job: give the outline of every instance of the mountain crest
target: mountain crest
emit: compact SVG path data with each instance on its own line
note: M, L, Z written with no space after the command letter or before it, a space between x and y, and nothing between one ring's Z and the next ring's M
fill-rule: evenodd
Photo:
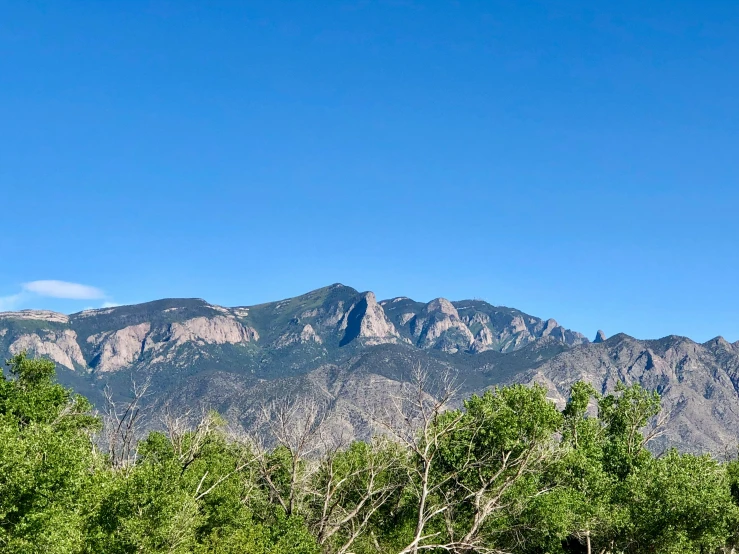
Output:
M340 343L341 347L357 339L362 339L365 344L370 345L381 344L389 342L398 342L400 336L394 326L387 317L382 307L377 302L373 292L366 292L361 294L359 299L347 312L341 326L345 331Z
M515 309L476 300L451 301L440 297L424 303L403 296L378 302L374 294L337 284L291 298L253 306L229 307L214 305L199 299L164 299L143 304L84 311L69 316L39 309L0 313L0 355L6 358L21 351L49 358L58 365L60 382L99 400L106 384L118 395L127 395L132 380L151 380L151 391L157 402L192 408L200 403L214 406L245 427L257 416L253 408L286 394L329 399L343 430L360 437L369 431L366 414L401 386L413 366L428 368L432 379L446 371L459 371L467 395L499 384L540 382L549 388L549 395L563 406L573 382L586 379L602 393L613 389L619 381L638 384L660 393L670 421L661 446L675 445L685 449L717 450L724 444L736 442L739 417L739 346L718 337L702 345L677 335L646 341L620 334L608 338L599 330L592 347L586 338L551 319L540 319Z

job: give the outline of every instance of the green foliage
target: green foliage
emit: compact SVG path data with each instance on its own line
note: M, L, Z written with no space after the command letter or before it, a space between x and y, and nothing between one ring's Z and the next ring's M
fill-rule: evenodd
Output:
M90 471L97 463L89 438L99 422L89 414L89 402L53 382L54 365L51 361L30 359L23 352L9 360L11 379L0 373L0 551L10 553L44 552L49 553L74 552L84 541L81 529L82 515L90 481Z
M607 441L605 449L605 457L608 462L607 467L608 471L620 478L625 478L631 472L648 461L651 456L645 445L644 438L640 431L660 411L660 397L656 391L652 392L647 391L638 384L628 387L619 382L616 389L618 394L607 395L600 400L598 405L599 417L603 423Z
M54 382L54 363L20 354L8 361L9 371L0 375L0 553L106 553L287 554L452 552L467 553L498 551L525 554L590 552L617 554L705 554L731 551L739 540L739 462L721 463L710 457L669 451L655 458L646 447L645 430L659 412L659 396L640 387L619 385L613 394L601 396L589 384L575 383L566 407L559 413L542 387L509 386L469 398L459 410L434 411L424 432L406 446L383 438L328 449L302 459L284 445L264 451L229 437L218 414L209 414L187 430L149 433L139 444L136 460L120 467L98 451L95 433L101 428L87 401Z
M460 418L456 412L442 413L441 421L457 417L459 422L440 438L440 454L434 467L437 480L448 480L440 492L445 498L454 499L450 511L454 518L454 535L467 541L478 540L481 545L490 548L517 541L509 535L519 531L518 519L529 507L529 503L541 489L542 473L553 459L554 435L561 427L562 416L551 402L546 399L546 389L540 386L515 385L486 392L481 396L474 395L464 403L464 412ZM539 503L543 505L545 500L539 498Z
M725 545L731 529L737 520L737 508L733 502L725 468L708 456L682 455L673 450L658 459L652 459L629 478L629 487L632 497L628 504L635 545L630 548L631 552L654 552L667 554L715 552Z

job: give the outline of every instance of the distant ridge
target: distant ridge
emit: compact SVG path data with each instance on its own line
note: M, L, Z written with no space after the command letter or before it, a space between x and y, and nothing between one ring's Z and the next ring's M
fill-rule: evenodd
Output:
M659 390L670 418L665 434L655 448L674 445L684 450L721 451L739 441L739 346L718 337L701 345L677 335L644 342L620 333L609 338L600 330L591 344L581 333L561 327L554 319L544 320L509 307L494 306L482 300L451 301L441 297L425 303L404 296L378 301L374 295L338 283L292 298L252 306L222 307L197 298L157 300L141 304L89 310L70 315L34 310L0 313L0 351L6 358L22 350L56 361L61 381L99 402L101 390L108 384L121 398L126 396L132 380L151 379L151 399L158 407L166 403L183 408L205 404L222 412L230 421L249 427L263 401L288 395L313 397L330 406L334 426L353 436L368 436L368 413L383 403L419 363L432 374L447 371L456 372L464 395L509 382L540 383L550 388L550 396L563 405L572 383L584 378L602 392L612 389L619 380Z

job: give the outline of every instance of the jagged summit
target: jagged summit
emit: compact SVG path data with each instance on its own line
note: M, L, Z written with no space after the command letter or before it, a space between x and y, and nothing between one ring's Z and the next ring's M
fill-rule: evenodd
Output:
M739 439L739 346L719 337L701 345L679 335L645 341L621 333L608 338L600 330L591 344L582 334L562 327L553 319L544 320L517 310L477 300L452 301L441 297L423 303L404 296L378 301L374 295L337 283L291 298L249 306L225 307L194 298L156 300L142 304L83 311L69 316L39 309L0 313L0 354L6 358L23 350L52 359L58 366L61 381L96 399L107 384L119 395L126 396L132 381L150 380L153 402L189 408L202 405L218 409L235 422L248 426L262 403L285 395L314 397L329 405L343 432L363 437L370 429L367 413L391 399L392 392L419 365L435 375L450 371L457 373L465 395L509 382L538 382L549 388L549 396L563 405L574 381L585 379L602 392L612 389L618 381L637 382L662 394L671 418L662 444L688 449L714 450Z
M452 353L512 352L550 335L568 346L588 342L581 334L561 328L553 319L545 321L512 309L494 306L481 301L454 302L444 298L437 298L427 303L417 302L405 296L378 302L373 292L362 292L338 282L292 298L250 306L227 307L211 304L201 298L168 298L138 304L88 310L68 316L51 312L30 310L0 314L0 320L37 322L23 327L23 332L4 330L0 347L10 353L23 348L48 355L67 369L94 375L146 367L157 368L231 364L255 372L276 370L289 351L292 368L334 357L334 350L356 344L364 347L385 344L404 344L419 349ZM66 326L63 340L44 326L52 323ZM237 348L215 355L211 345L232 345ZM303 359L309 350L319 358Z
M731 349L735 347L737 343L733 343L733 344L728 341L722 336L718 336L704 343L704 346L709 347L713 346L714 347L719 347L727 349Z

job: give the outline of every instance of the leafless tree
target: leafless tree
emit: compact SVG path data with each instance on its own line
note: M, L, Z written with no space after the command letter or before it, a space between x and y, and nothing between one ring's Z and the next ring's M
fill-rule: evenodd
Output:
M199 500L213 491L221 484L235 475L255 466L257 457L250 443L233 434L225 432L225 422L218 413L201 408L200 415L196 417L193 411L190 410L175 416L170 409L165 408L162 422L174 451L181 465L181 474L184 474L191 465L200 458L205 444L216 433L223 432L225 438L234 444L238 444L242 447L239 451L240 455L233 470L221 476L205 487L209 473L207 469L203 474L193 495L195 500Z
M503 451L474 452L479 433L484 422L467 419L463 410L454 411L442 416L450 407L457 389L452 375L444 374L432 385L427 371L416 365L410 382L404 385L400 394L393 397L391 405L385 408L375 420L386 432L408 448L414 459L408 466L408 485L416 498L416 520L413 538L398 554L416 554L421 551L438 550L452 552L500 553L504 551L486 546L483 534L484 525L495 513L516 508L512 502L506 501L506 493L523 477L539 470L543 461L553 458L554 441L522 443ZM465 453L455 467L437 471L442 443L451 435L464 438L464 444L457 445ZM461 531L455 523L455 510L461 504L472 508L472 518ZM446 534L429 530L429 524L436 519L442 519L446 525ZM543 494L548 491L540 490L534 494Z
M129 467L136 461L138 442L148 415L148 411L145 402L150 384L150 379L146 379L141 385L132 380L131 390L132 398L125 401L116 401L110 387L106 386L103 392L104 396L102 441L107 454L113 467L119 469Z
M406 447L415 456L416 460L408 464L409 479L407 484L412 488L417 500L415 532L411 541L399 554L416 553L423 548L426 540L439 534L426 532L429 522L449 509L449 505L441 499L439 494L447 483L453 479L452 474L441 480L432 480L432 469L439 450L441 438L459 424L462 418L461 413L439 424L439 416L447 410L456 392L456 387L451 374L442 375L436 397L429 394L429 373L417 364L413 370L411 382L402 384L400 394L392 395L390 404L379 409L378 413L373 415L373 420L379 427ZM438 544L433 548L441 548Z
M251 440L258 454L261 476L271 496L289 515L299 512L304 516L324 549L340 554L348 554L352 545L367 529L374 514L401 488L400 469L404 467L396 444L379 437L368 443L361 456L345 458L338 464L339 457L348 455L346 450L351 447L351 441L328 425L326 405L312 398L285 398L263 406L259 430ZM275 448L282 448L287 453L287 467L274 456ZM278 483L274 477L279 469L288 471L287 483Z
M316 469L305 462L316 455L322 446L321 431L326 420L327 408L313 399L297 399L286 397L263 406L259 428L253 440L262 478L268 489L272 498L281 505L287 515L296 514L297 507L304 500L311 469ZM278 485L274 479L277 461L270 455L270 451L265 445L265 434L272 445L284 448L289 457L289 482L286 488Z
M318 464L318 478L314 479L309 494L314 498L316 507L311 523L320 544L326 547L332 539L340 536L340 540L333 545L332 551L338 554L346 554L359 536L366 531L372 518L402 487L401 471L404 467L402 456L395 445L382 438L374 438L364 449L363 456L352 457L338 468L337 461L344 448L344 444L336 443L331 447L324 450Z

